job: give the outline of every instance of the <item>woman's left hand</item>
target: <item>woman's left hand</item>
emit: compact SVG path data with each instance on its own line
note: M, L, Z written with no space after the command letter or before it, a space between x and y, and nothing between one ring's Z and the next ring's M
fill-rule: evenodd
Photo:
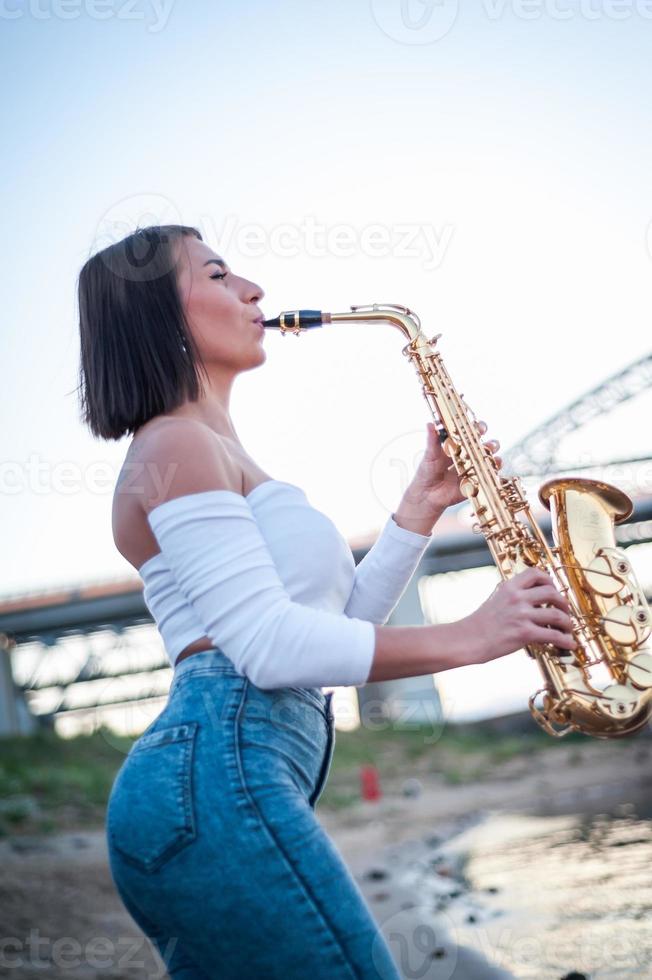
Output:
M447 507L460 502L466 499L460 488L458 475L451 460L444 451L439 441L435 425L431 421L427 425L428 433L426 449L413 478L402 497L401 503L394 517L399 525L423 534L429 534L438 519ZM493 455L501 445L497 440L488 440L484 444ZM478 421L479 434L484 434L487 430L486 422ZM494 456L498 469L503 465L500 457Z

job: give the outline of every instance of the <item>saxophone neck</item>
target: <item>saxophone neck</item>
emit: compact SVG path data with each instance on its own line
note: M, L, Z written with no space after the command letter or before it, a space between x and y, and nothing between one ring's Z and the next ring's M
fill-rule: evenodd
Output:
M331 314L331 322L384 322L399 329L409 341L413 343L418 341L425 340L421 331L420 319L415 312L404 306L393 304L372 304L352 306L350 312Z
M331 313L314 310L298 310L281 312L277 317L263 321L263 327L280 330L282 334L289 332L299 335L303 330L338 322L358 323L365 322L383 322L398 328L412 344L420 344L425 341L418 315L406 307L393 304L374 304L363 306L352 306L349 312Z

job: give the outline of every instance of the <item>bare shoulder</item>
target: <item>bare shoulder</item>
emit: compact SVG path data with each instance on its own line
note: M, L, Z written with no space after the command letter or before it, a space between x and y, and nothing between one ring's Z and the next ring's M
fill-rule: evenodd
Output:
M160 419L133 442L128 455L128 478L131 483L131 493L138 497L140 505L146 514L163 502L187 494L219 489L242 493L242 477L241 466L234 458L226 442L208 426L196 420L177 418Z

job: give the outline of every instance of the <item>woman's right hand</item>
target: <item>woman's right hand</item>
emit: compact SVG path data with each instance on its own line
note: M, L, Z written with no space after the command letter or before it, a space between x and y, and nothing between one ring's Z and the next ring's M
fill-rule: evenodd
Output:
M532 567L499 584L486 601L476 610L462 621L469 639L467 664L484 663L506 655L533 643L552 644L566 650L573 650L578 646L572 634L569 604L554 585L549 575L541 569Z

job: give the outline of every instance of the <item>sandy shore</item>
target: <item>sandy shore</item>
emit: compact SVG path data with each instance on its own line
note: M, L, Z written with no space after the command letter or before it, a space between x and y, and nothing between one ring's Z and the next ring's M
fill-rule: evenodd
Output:
M357 881L405 976L422 980L468 980L517 976L490 963L476 943L462 948L451 939L450 921L472 923L480 899L469 890L454 842L488 813L548 815L605 812L644 796L652 746L646 739L627 744L592 742L516 757L493 768L489 778L462 785L449 785L435 775L411 784L414 796L403 796L404 783L384 784L380 801L358 803L337 812L318 807L317 817L337 845ZM0 842L2 936L15 937L17 945L6 947L0 977L25 978L58 978L142 980L165 976L161 962L123 908L110 880L103 830L36 837L13 837ZM484 905L500 906L500 896L483 896ZM7 949L17 965L11 969Z

